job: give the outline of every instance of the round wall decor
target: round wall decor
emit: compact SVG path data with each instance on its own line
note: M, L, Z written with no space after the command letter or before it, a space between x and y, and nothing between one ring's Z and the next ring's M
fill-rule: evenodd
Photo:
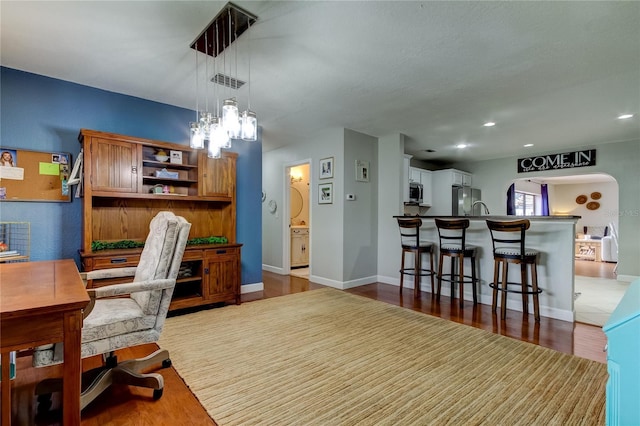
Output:
M592 201L586 204L586 208L590 210L596 210L600 207L600 203L595 201Z
M592 192L590 195L593 200L599 200L601 198L602 194L599 192Z
M576 203L579 204L584 204L588 199L586 195L579 195L576 199Z
M277 204L275 200L270 200L268 204L270 213L274 214L277 210Z

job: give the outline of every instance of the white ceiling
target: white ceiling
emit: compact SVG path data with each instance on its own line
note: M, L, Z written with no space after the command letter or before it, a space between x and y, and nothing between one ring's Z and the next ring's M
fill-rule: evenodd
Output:
M263 129L263 149L267 151L290 143L300 143L329 127L345 127L375 136L399 133L407 135L406 152L422 159L441 161L476 160L548 152L561 152L577 147L640 139L640 2L588 1L555 2L427 1L237 1L238 5L259 17L251 32L251 104ZM195 110L195 52L188 47L226 2L211 1L127 1L41 2L1 0L1 65L13 68ZM238 66L231 73L244 81L248 78L246 54L249 37L245 34L237 40ZM246 105L248 84L235 93L243 109ZM637 114L630 120L617 120L621 113ZM498 124L490 129L481 125L490 119ZM460 142L471 145L465 151L454 148Z

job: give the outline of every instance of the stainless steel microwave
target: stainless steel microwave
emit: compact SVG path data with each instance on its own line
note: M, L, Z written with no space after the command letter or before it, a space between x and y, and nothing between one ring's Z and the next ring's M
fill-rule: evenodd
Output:
M409 201L410 203L414 203L421 204L423 201L423 185L419 183L411 182L409 184Z

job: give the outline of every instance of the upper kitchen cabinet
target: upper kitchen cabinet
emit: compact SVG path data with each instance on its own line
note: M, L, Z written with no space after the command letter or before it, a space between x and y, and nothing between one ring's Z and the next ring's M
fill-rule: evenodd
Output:
M454 169L446 169L438 172L443 173L446 177L450 176L450 186L472 186L472 175L466 172Z
M412 157L412 155L405 154L403 161L403 176L402 180L403 184L403 202L405 203L409 202L410 197L409 194L410 172L409 173L410 167L410 160Z
M412 167L410 167L409 174L409 182L418 183L422 184L423 188L423 200L421 204L427 206L431 206L432 202L432 172L428 170Z

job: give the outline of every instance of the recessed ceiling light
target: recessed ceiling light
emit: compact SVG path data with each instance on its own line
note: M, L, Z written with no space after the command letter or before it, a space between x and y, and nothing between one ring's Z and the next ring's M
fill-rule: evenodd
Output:
M487 122L482 126L488 127L492 127L496 125L496 124L497 123L489 121L491 122Z
M456 148L461 149L463 149L467 147L469 145L462 143L457 145L456 144Z
M633 114L625 114L618 116L618 119L628 119L633 117Z
M534 146L534 144L531 143L523 145L523 147L530 147Z

